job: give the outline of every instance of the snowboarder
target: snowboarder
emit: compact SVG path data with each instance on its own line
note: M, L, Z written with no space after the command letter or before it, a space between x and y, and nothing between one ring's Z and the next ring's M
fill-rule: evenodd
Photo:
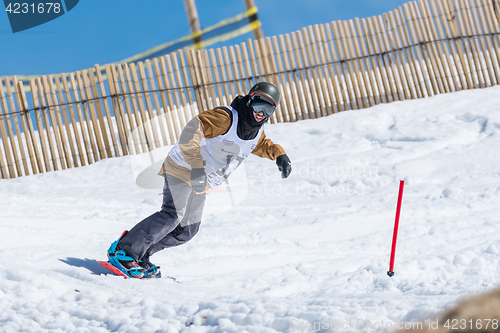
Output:
M129 232L125 231L119 239L112 244L108 251L109 262L129 277L140 278L160 277L159 267L151 263L150 256L163 249L184 244L196 235L200 225L207 189L219 186L243 161L251 153L260 157L275 160L282 177L287 178L291 171L291 163L283 148L266 137L263 128L264 123L271 117L280 101L280 92L273 84L261 82L254 85L246 96L237 96L229 106L218 107L201 113L189 121L183 130L179 140L171 150L165 160L159 173L164 177L163 203L160 211L153 214L137 224Z

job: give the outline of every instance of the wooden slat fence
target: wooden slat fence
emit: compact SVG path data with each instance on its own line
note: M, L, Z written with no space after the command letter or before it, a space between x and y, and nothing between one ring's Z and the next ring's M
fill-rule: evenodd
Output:
M467 89L482 88L500 84L500 0L429 0L408 3L388 13L374 17L314 25L289 34L248 41L239 45L207 50L182 50L169 55L138 63L98 66L73 73L45 76L21 83L14 77L0 80L0 175L4 179L88 165L105 158L145 153L159 147L174 144L186 123L201 111L230 103L235 96L244 94L258 81L267 81L276 85L282 93L282 103L269 122L290 122L327 116L341 111L365 108L382 103L420 98ZM29 92L25 91L25 84L30 86Z

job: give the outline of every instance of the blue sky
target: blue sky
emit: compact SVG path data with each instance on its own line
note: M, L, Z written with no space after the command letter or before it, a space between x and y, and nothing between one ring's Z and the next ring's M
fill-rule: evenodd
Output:
M121 60L166 42L173 41L190 33L183 0L153 0L81 0L73 10L55 20L34 28L13 34L8 19L6 12L0 13L0 76L9 75L27 75L50 74L74 71L92 67L95 63L104 64ZM292 0L254 0L259 10L259 16L266 36L278 35L298 30L305 26L333 21L367 17L382 14L398 7L409 0L310 0L306 1ZM208 27L224 19L232 17L245 11L244 0L198 0L196 3L202 28ZM238 44L253 36L249 34L211 46L218 47Z

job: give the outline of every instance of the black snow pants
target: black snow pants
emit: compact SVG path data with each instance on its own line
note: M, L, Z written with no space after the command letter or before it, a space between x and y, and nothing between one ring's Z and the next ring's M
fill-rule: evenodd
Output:
M185 243L195 236L198 231L200 224L206 196L206 193L198 194L194 192L189 184L171 175L165 174L165 181L163 193L163 201L161 210L144 219L133 227L118 243L118 247L126 252L126 254L137 260L148 260L150 256L159 251L167 248L180 245Z

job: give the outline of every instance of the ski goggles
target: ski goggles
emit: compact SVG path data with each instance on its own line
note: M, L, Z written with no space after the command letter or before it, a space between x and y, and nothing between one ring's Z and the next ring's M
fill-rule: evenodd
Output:
M257 101L252 102L250 106L254 112L258 113L263 112L265 117L267 118L271 117L275 110L275 107L268 103L261 101L257 100Z

